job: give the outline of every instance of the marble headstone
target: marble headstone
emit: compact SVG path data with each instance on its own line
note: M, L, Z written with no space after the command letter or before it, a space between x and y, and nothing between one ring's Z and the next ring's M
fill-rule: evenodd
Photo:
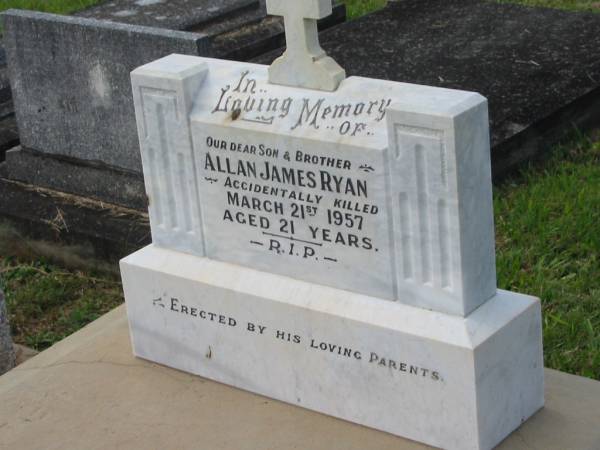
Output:
M540 300L496 289L496 279L487 99L475 93L356 77L344 78L337 65L320 50L312 23L322 15L323 0L287 8L276 1L269 3L295 33L287 39L305 39L292 44L287 78L282 68L178 55L173 55L138 68L131 75L154 244L122 260L121 267L134 352L137 356L294 404L449 450L491 449L544 404Z

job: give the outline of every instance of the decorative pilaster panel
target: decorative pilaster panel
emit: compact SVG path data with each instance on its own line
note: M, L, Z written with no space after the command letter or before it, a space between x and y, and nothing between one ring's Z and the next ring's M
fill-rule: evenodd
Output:
M158 246L204 256L205 250L202 215L199 194L197 161L194 157L189 117L193 104L193 99L205 78L207 73L206 65L191 57L177 56L178 64L166 64L161 60L140 67L131 74L136 114L153 241Z
M464 109L439 112L409 110L401 105L393 105L388 111L388 132L390 143L388 151L389 207L392 217L391 237L396 270L395 288L400 302L448 313L466 316L496 293L493 216L491 189L491 172L486 100L475 94L470 103L461 105Z

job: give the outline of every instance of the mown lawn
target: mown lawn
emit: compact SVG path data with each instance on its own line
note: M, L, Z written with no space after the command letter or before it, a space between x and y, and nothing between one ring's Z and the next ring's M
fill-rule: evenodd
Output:
M369 12L382 8L387 4L387 0L341 0L346 5L347 9L347 14L349 19L353 19L361 16Z
M0 0L0 12L9 9L25 9L53 13L66 14L74 12L96 4L101 2L101 0Z
M596 133L596 139L581 137L573 143L556 149L548 162L524 171L521 176L496 188L495 193L495 215L497 231L497 258L499 287L538 296L542 299L543 305L545 357L547 366L579 375L600 379L600 133Z
M116 267L89 258L89 252L82 248L61 246L26 239L10 226L0 222L0 286L6 294L6 300L14 342L40 350L44 349L66 337L117 306L123 302L122 290Z
M515 3L530 6L536 6L556 8L571 10L576 10L600 12L600 0L495 0L504 3ZM348 19L354 19L372 11L382 8L387 4L387 0L341 0L347 5Z

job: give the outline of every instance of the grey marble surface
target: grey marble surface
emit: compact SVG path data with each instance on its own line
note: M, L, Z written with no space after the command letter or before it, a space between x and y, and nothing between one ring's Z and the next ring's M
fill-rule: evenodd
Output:
M77 13L77 16L131 24L178 30L186 30L211 22L219 21L237 13L260 9L260 0L115 0L113 1L106 1Z
M55 154L85 161L95 161L119 168L137 171L141 170L129 74L135 67L172 53L205 54L209 51L207 39L201 35L168 30L154 29L81 18L54 15L25 11L11 11L4 14L4 42L7 52L10 81L13 88L13 97L20 133L21 145L49 154Z

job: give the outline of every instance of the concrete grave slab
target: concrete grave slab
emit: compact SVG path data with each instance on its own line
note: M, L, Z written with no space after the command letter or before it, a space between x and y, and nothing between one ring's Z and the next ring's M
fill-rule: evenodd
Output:
M95 258L114 261L150 242L150 233L147 213L104 202L92 200L86 197L69 194L4 178L2 172L3 166L0 166L0 213L26 234L35 238L59 242L63 244L76 244L89 248Z
M178 30L185 30L234 15L238 13L257 9L261 6L259 0L113 0L98 4L77 13L77 16L137 25L148 26Z

